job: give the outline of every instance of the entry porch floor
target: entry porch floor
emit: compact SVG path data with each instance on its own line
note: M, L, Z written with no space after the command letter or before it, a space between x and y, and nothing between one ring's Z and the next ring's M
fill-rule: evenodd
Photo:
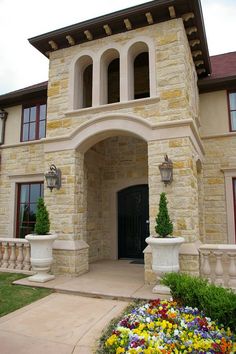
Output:
M106 260L95 262L90 264L89 272L77 277L61 276L56 276L55 279L45 283L37 283L29 281L25 278L17 281L13 284L27 285L28 286L50 288L56 292L100 298L116 299L120 300L129 301L133 299L154 299L158 297L158 294L153 294L152 291L153 286L144 284L144 264L135 264L131 263L131 260L120 260L116 261Z

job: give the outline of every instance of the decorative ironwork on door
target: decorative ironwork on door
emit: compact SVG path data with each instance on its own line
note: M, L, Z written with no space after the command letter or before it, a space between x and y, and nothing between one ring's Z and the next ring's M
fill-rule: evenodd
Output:
M124 189L118 193L118 220L119 258L143 258L143 251L146 246L145 238L149 236L149 224L147 221L149 218L148 193L148 185L137 185Z

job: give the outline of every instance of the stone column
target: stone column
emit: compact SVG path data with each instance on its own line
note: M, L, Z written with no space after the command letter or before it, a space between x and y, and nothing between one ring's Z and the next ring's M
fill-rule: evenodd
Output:
M93 78L92 83L92 105L93 107L98 106L101 104L102 104L102 99L101 94L102 96L101 87L101 71L100 62L100 58L96 58L93 63L93 75L92 73Z
M191 273L198 274L199 270L199 257L196 243L198 243L199 237L198 197L197 171L194 159L195 152L189 137L184 138L170 139L155 141L150 141L148 145L149 191L150 236L155 234L155 220L158 210L160 195L161 192L165 192L167 196L169 214L174 226L173 235L184 237L186 243L181 246L180 255L180 269ZM169 185L165 186L161 179L159 168L159 164L163 162L166 153L173 163L173 182ZM151 273L151 269L147 269L146 280L149 283L153 278ZM151 254L149 249L149 256L147 251L145 254L145 261L150 263Z
M128 71L130 68L128 64L128 59L127 53L122 51L120 57L120 102L125 102L129 100L130 98L130 83Z
M86 242L85 227L84 217L85 217L84 197L83 154L79 154L76 150L66 150L57 152L49 153L45 154L45 170L49 169L50 164L54 163L57 167L61 169L62 179L61 189L51 191L46 188L44 195L45 202L49 210L51 225L51 231L56 232L59 237L54 243L53 252L54 258L53 273L78 275L88 271L88 246Z

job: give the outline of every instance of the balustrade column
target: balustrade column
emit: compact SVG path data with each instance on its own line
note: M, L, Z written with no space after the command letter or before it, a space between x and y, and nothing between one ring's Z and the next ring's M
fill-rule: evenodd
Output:
M18 243L17 245L18 253L16 261L16 269L22 270L23 268L23 245L22 243Z
M15 242L10 242L9 245L11 250L10 253L9 264L8 268L10 269L14 269L16 265L16 247Z
M2 243L0 240L0 266L1 268L2 260L2 256L3 258L2 253Z
M30 244L28 243L26 244L24 244L25 256L24 254L23 269L25 270L29 270L31 269L30 256Z
M228 285L233 289L236 289L236 267L235 263L236 259L236 253L234 252L229 252L227 254L229 258L229 281Z
M2 268L8 268L9 254L9 247L8 242L4 242L2 243L4 251L3 255L3 259Z
M211 280L211 269L209 259L210 255L210 251L201 251L203 261L202 262L202 269L203 277L207 279L207 280L211 282L212 278Z
M222 265L222 258L223 252L219 251L214 251L213 254L214 254L216 258L215 275L215 284L223 286L224 285L224 281L223 276L224 273Z

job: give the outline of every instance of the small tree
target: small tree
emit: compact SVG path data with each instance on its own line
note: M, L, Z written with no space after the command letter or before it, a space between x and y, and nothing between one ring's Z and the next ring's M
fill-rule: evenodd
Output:
M44 202L43 198L38 198L37 204L36 219L35 229L35 233L39 235L45 235L49 233L50 227L49 215L45 205Z
M165 237L172 234L173 230L173 225L169 217L167 205L168 203L166 198L166 194L164 192L160 194L159 210L158 214L156 218L156 223L155 230L159 237Z

